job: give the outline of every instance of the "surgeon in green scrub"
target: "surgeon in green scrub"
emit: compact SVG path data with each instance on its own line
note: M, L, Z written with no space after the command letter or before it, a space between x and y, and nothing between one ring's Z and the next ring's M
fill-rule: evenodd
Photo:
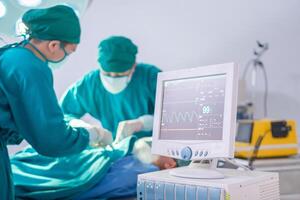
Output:
M151 136L155 98L156 82L157 75L160 70L156 67L152 65L136 63L136 56L138 49L136 45L128 38L120 36L112 36L102 41L98 47L98 57L99 69L90 72L72 86L71 86L62 99L61 104L64 113L75 118L80 118L87 113L101 122L102 126L112 132L114 140L118 142L126 137L138 133L137 136Z
M42 155L54 157L60 156L64 156L80 152L86 148L89 143L99 143L100 141L108 144L112 142L112 138L110 138L108 133L95 126L91 126L73 121L74 127L70 126L71 122L66 121L57 100L53 87L53 77L49 64L62 61L65 57L75 51L80 39L80 28L79 19L71 8L61 5L43 9L33 9L28 11L23 15L22 19L28 30L28 39L18 44L13 44L0 48L0 186L0 200L6 200L15 199L12 179L11 168L7 148L6 146L10 144L18 144L24 139Z
M98 47L98 57L99 69L94 70L87 74L68 89L61 101L61 105L63 112L72 118L76 119L80 119L86 114L90 115L101 123L103 128L108 130L112 133L115 144L129 136L134 135L140 138L147 136L152 136L153 121L157 76L160 71L156 66L136 62L136 56L138 52L138 48L130 39L123 36L112 36L102 41L101 41ZM157 160L152 160L161 168L171 168L177 166L173 159L164 157Z

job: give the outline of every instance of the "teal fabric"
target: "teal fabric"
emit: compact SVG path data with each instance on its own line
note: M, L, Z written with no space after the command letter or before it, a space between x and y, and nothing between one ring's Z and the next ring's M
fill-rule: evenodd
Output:
M0 49L0 139L1 143L0 152L0 165L1 170L0 175L0 199L6 199L14 196L10 186L10 164L8 158L6 147L7 144L19 144L24 137L39 153L49 156L64 156L74 153L78 153L87 147L89 140L88 132L84 129L75 129L67 125L60 107L56 98L53 86L52 72L45 63L40 60L28 49L21 47L9 47Z
M154 66L145 64L138 64L130 82L124 90L117 94L112 94L105 89L100 79L100 71L96 70L89 73L76 83L67 91L62 99L61 104L63 111L71 118L81 118L84 114L88 113L101 122L103 127L109 130L113 133L113 138L115 138L118 125L119 122L125 120L135 119L143 115L154 113L155 99L156 85L157 75L160 70ZM137 134L138 137L151 136L152 132L141 132Z
M98 61L101 68L106 72L116 72L118 73L127 71L132 68L136 61L136 55L138 51L138 47L128 38L121 36L112 36L102 41L101 41L98 47L99 50L98 55Z
M57 40L79 44L80 40L81 31L79 19L73 9L67 6L63 5L57 5L52 7L40 9L31 9L24 13L22 19L23 23L27 26L28 30L27 30L30 37L45 40Z
M22 47L17 47L6 50L0 57L0 126L3 131L2 137L6 138L9 135L14 135L19 134L29 142L38 152L47 156L64 156L69 154L78 153L87 147L89 140L89 136L87 131L82 128L75 129L68 125L64 119L64 116L56 98L53 86L53 79L51 70L46 63L37 58L30 50ZM60 141L64 141L63 145Z
M1 138L1 134L0 136L0 186L1 184L0 191L0 199L7 200L13 200L14 198L14 188L12 180L12 176L10 163L6 146L6 142Z
M16 195L19 199L24 197L38 199L66 199L71 198L89 189L97 184L103 177L111 165L114 161L131 152L132 145L136 138L151 135L152 132L141 132L134 136L129 137L120 143L120 146L116 146L114 151L109 151L109 149L94 149L90 148L77 155L60 158L51 158L39 155L31 148L19 153L12 158L12 167L16 189ZM154 110L156 83L157 74L160 70L153 66L145 64L138 64L131 81L126 89L118 94L114 95L105 90L100 80L100 71L96 70L89 73L71 87L66 93L61 103L62 108L69 120L73 118L80 118L86 113L90 114L100 121L105 128L113 132L114 137L119 122L124 120L135 119L146 114L153 114ZM63 145L66 140L61 140Z
M17 198L46 200L51 199L72 199L84 191L85 191L97 184L106 173L113 162L123 157L132 151L133 145L136 139L135 135L127 138L120 143L114 146L114 150L109 147L105 148L88 148L79 154L71 156L58 158L52 158L43 156L37 153L33 148L29 148L23 151L18 153L12 157L11 161Z

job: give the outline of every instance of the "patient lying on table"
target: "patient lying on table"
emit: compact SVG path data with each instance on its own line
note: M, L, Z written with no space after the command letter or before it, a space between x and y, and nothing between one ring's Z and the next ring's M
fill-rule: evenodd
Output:
M136 195L136 183L138 174L150 172L166 168L172 168L176 166L176 162L171 158L151 156L149 144L142 139L138 140L134 135L125 139L115 145L113 149L108 146L104 148L94 148L90 147L79 154L71 156L59 158L52 158L39 155L31 146L11 157L11 161L17 198L34 199L92 199L99 198L103 199L110 198L133 197Z

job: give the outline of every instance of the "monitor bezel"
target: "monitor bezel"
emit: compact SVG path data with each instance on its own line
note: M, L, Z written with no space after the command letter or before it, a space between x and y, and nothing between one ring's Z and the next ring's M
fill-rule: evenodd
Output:
M238 66L234 63L224 63L226 64L221 64L178 70L158 73L156 95L154 119L152 142L152 153L159 155L180 158L180 150L186 147L189 147L193 153L197 151L208 151L208 155L204 158L218 158L222 157L227 158L232 158L234 155L234 149L236 122L237 100L238 78ZM179 79L193 78L219 75L224 74L226 77L224 112L223 121L223 135L222 140L207 140L203 141L197 140L160 140L159 138L162 106L163 100L164 82ZM190 160L197 160L203 158L198 156L192 156ZM171 153L174 149L175 154Z

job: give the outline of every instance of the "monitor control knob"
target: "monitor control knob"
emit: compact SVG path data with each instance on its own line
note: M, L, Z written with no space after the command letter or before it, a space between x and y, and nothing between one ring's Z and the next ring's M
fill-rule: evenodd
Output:
M182 159L185 160L190 160L192 156L192 151L190 147L185 147L181 150L181 154L180 154Z

